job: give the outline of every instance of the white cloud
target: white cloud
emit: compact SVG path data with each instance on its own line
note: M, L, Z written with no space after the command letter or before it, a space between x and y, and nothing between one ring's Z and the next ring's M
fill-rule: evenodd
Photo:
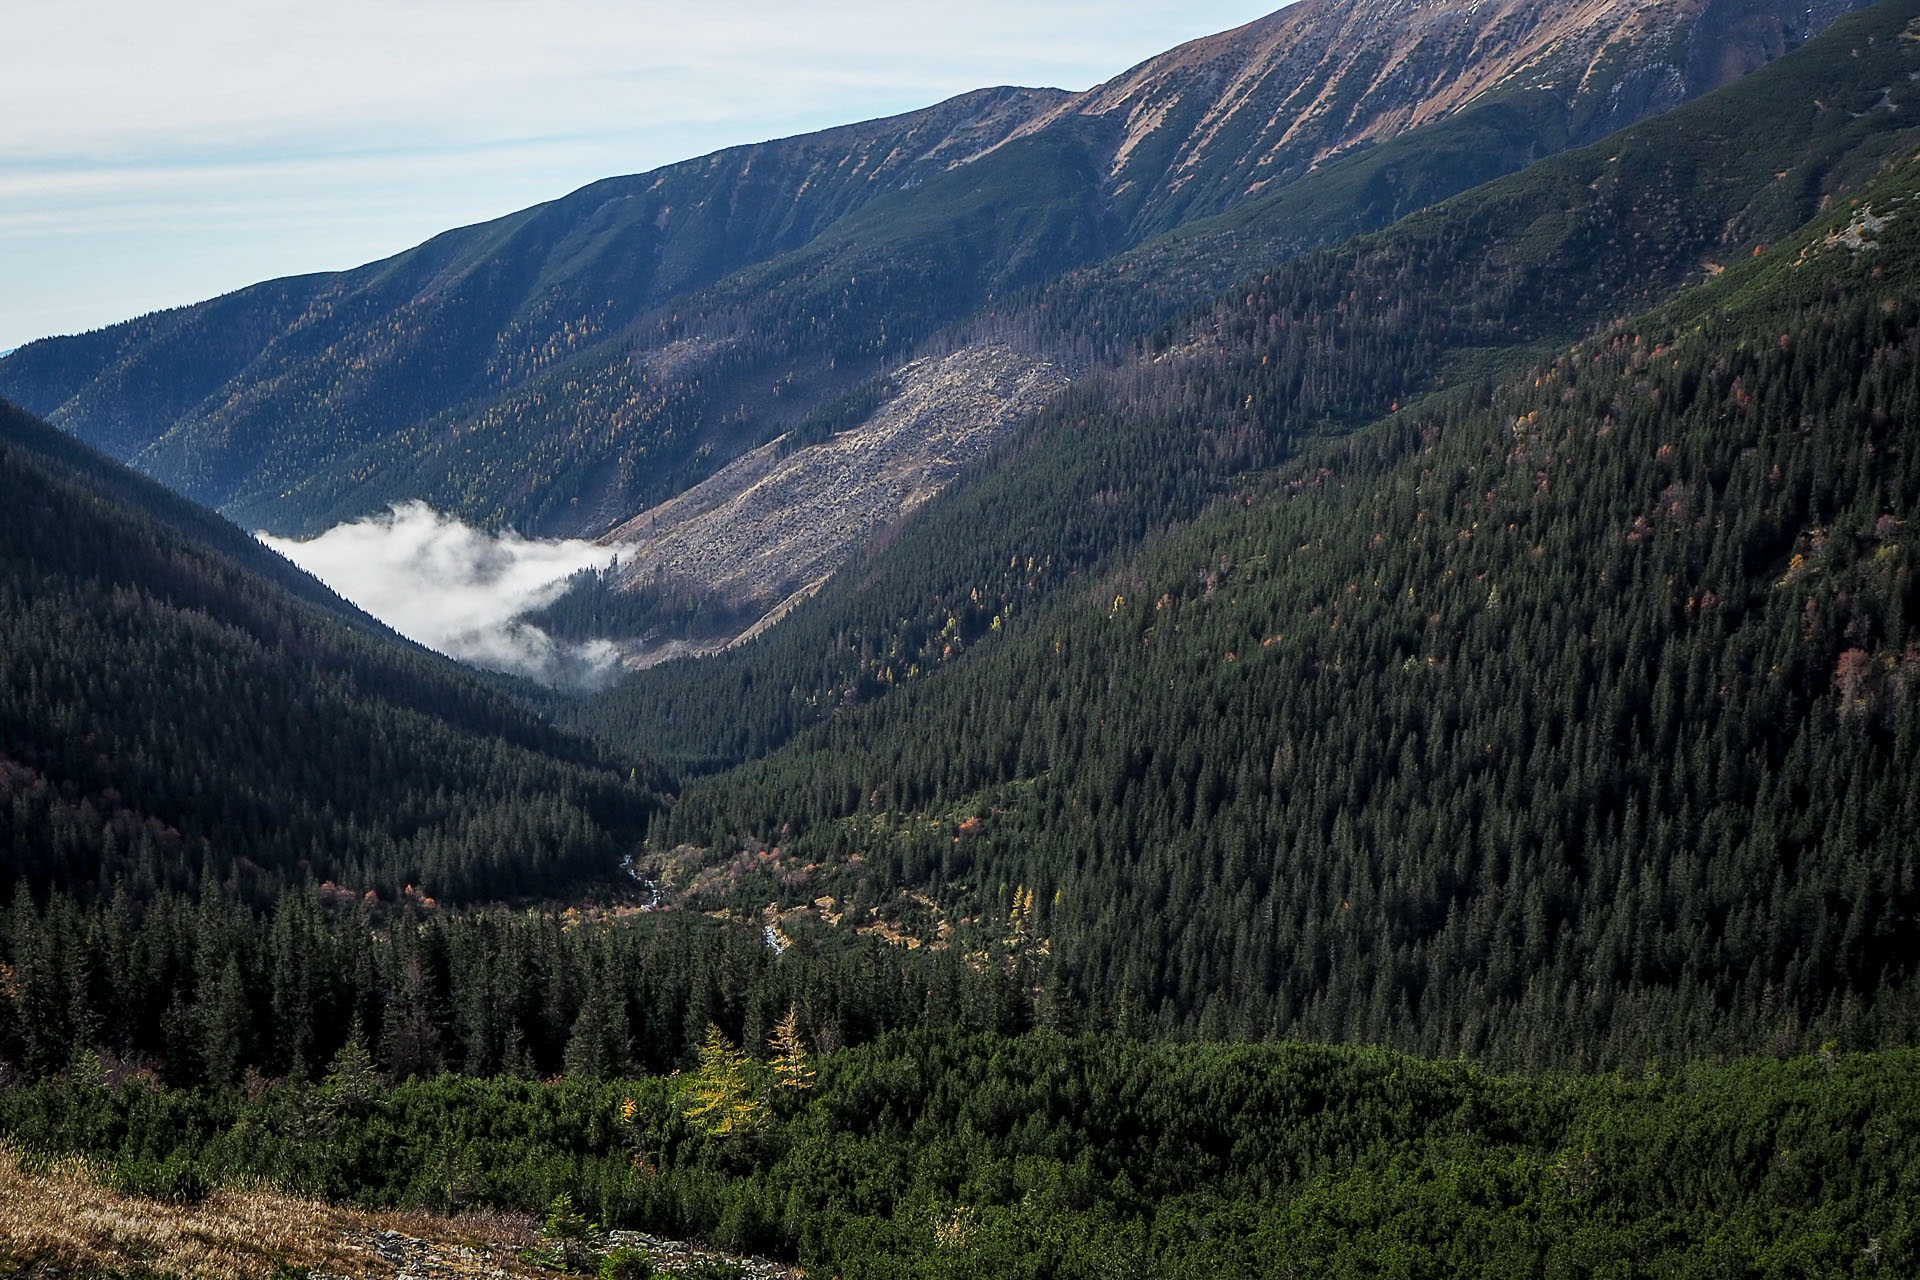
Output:
M591 686L608 680L617 670L617 652L609 641L567 644L516 618L562 595L567 577L583 569L605 567L616 556L614 550L588 541L528 539L510 531L495 535L471 527L418 501L396 505L387 513L340 525L304 542L260 533L259 539L413 641L454 658L559 685Z

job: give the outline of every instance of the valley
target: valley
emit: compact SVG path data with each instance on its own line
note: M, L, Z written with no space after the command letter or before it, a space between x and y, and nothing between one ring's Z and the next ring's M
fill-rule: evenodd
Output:
M835 1276L1904 1275L1919 1267L1920 594L1920 4L1307 1L1174 49L1085 92L1008 88L608 181L350 272L285 280L0 357L0 627L0 1182L87 1204L86 1227L0 1216L0 1269L27 1275L384 1275L406 1250L495 1249L499 1272ZM372 517L453 529L504 599L511 545L572 553L510 621L561 648L619 655L615 679L537 682L422 649L279 556L251 530L304 538ZM309 1222L265 1255L236 1223L264 1211Z

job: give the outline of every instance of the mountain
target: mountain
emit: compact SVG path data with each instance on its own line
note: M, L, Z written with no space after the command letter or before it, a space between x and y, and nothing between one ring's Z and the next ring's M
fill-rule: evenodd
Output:
M981 327L1008 327L1000 301L1191 220L1299 189L1308 215L1291 220L1294 251L1331 242L1712 87L1800 42L1845 6L1760 0L1458 6L1310 0L1245 28L1174 50L1088 92L988 89L909 115L724 152L636 177L617 178L353 271L282 280L85 335L33 343L0 362L0 392L177 490L254 527L303 533L413 497L479 522L552 533L606 533L917 358L949 354ZM1022 349L1034 364L1078 365L1076 351L1049 340ZM1427 144L1387 154L1411 130L1440 130Z
M237 528L114 463L13 406L0 402L0 484L11 497L0 512L0 814L0 892L60 888L85 895L210 885L255 901L325 881L333 893L398 900L411 892L460 901L550 892L612 871L651 819L664 780L655 769L552 729L499 687L394 635Z
M1748 4L1569 5L1538 0L1467 4L1406 0L1359 5L1307 0L1230 32L1181 46L1103 85L1047 107L1012 134L1015 138L1078 126L1088 137L1110 197L1129 226L1129 240L1277 191L1333 156L1370 147L1492 101L1512 101L1537 117L1536 154L1591 140L1731 82L1812 36L1852 6L1832 2L1807 6Z
M639 708L654 742L699 732L703 696L733 709L703 742L753 753L812 720L785 748L689 788L653 836L655 865L696 904L856 919L933 947L962 921L1044 963L1049 1002L1097 1025L1177 1035L1349 1039L1533 1065L1610 1063L1659 1055L1907 1043L1919 1025L1911 787L1920 735L1920 613L1906 531L1920 515L1919 423L1920 136L1908 122L1920 64L1920 4L1878 5L1730 90L1234 290L1161 360L1101 388L1077 387L1014 454L928 505L911 527L754 648L683 674L644 673L601 705L609 726ZM746 866L746 876L715 883L704 868Z
M1910 428L1919 405L1913 233L1900 214L1920 196L1920 168L1909 164L1764 265L1667 312L1626 323L1523 372L1399 415L1349 448L1315 450L1237 505L1109 570L1005 642L916 686L831 719L783 752L688 790L656 846L677 882L741 849L764 850L763 875L714 900L865 913L926 943L939 920L1007 920L1058 965L1059 999L1108 1025L1187 1034L1355 1039L1540 1066L1695 1052L1906 1043L1917 1030L1912 755L1920 737L1920 616L1905 533L1920 512Z
M1005 627L1128 554L1147 538L1243 495L1245 484L1323 436L1344 436L1426 393L1525 364L1615 318L1654 305L1795 230L1910 144L1908 71L1896 6L1887 6L1724 90L1588 148L1559 155L1334 250L1265 268L1257 252L1275 221L1284 235L1295 208L1285 197L1229 215L1230 227L1199 222L1163 255L1125 255L1047 286L1038 300L1058 328L1098 339L1148 321L1119 367L1087 375L949 491L900 524L754 647L685 668L644 672L570 715L613 741L644 744L699 772L761 756L847 705L877 699L1003 638ZM1159 281L1196 279L1251 260L1253 273L1164 324L1155 291ZM657 612L617 617L584 594L549 611L565 634L593 635L571 612L627 635L662 625ZM1278 326L1280 348L1255 351L1242 345L1251 325Z

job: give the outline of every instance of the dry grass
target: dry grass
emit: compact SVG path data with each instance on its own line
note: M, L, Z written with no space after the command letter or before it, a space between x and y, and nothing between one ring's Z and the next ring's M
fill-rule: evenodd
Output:
M473 1266L472 1275L531 1277L551 1275L517 1260L515 1252L534 1240L535 1220L523 1215L478 1214L450 1217L420 1212L365 1212L258 1188L221 1188L198 1205L175 1205L117 1193L99 1184L96 1167L80 1159L25 1159L12 1148L0 1143L0 1275L40 1277L162 1273L202 1280L262 1280L281 1265L353 1277L390 1277L399 1272L364 1246L369 1233L390 1230L446 1248L485 1250L492 1257ZM451 1261L441 1275L467 1270Z

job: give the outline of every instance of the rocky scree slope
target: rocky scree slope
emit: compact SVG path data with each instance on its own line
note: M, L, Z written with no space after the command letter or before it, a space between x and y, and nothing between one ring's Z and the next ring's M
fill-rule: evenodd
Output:
M996 344L910 361L881 384L878 406L860 424L818 443L793 447L788 435L742 456L690 490L631 519L604 538L621 550L620 581L637 586L706 590L746 613L741 626L702 645L645 647L629 655L629 665L646 666L689 652L711 652L752 635L768 616L811 594L866 539L916 509L1070 380L1059 367Z

